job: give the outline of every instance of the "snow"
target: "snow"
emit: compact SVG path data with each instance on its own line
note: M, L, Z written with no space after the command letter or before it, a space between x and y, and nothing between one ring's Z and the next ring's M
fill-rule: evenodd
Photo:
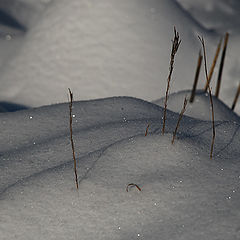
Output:
M19 53L22 46L24 44L26 32L35 26L35 25L50 2L44 1L20 0L10 0L6 1L1 1L0 4L0 49L1 53L0 60L0 70L4 72L6 68L7 63L13 59ZM19 79L15 79L15 81L19 81ZM6 101L4 98L1 100Z
M203 90L198 90L195 94L194 102L192 103L191 104L188 100L188 104L186 110L185 115L199 119L203 120L212 121L212 113L209 95L208 92L204 92ZM227 121L234 121L239 122L239 116L235 113L233 111L229 111L229 110L228 106L214 96L213 95L214 115L214 119L218 121L218 120ZM183 90L185 91L181 91L171 94L168 98L167 106L169 110L176 112L180 112L183 106L185 96L189 100L191 95L191 91L189 90ZM165 97L161 98L152 102L162 107L164 107Z
M178 3L195 19L203 25L206 29L210 30L212 29L217 32L222 36L223 36L225 32L229 32L230 36L228 45L227 50L226 60L223 72L223 80L221 89L220 94L220 98L230 107L233 101L233 97L236 93L239 82L240 67L239 52L240 54L237 44L240 40L240 32L239 30L240 18L238 17L240 12L240 2L237 0L232 0L228 1L222 0L193 0L195 1L187 0L177 0ZM208 54L209 58L209 65L213 58L213 55ZM239 106L237 107L236 112L240 112ZM215 48L219 40L215 40ZM212 85L215 86L215 83Z
M240 188L240 152L239 148L240 134L240 117L230 109L239 81L239 56L238 1L172 0L136 0L66 1L62 0L22 1L11 0L6 4L0 3L0 7L26 28L26 32L7 26L0 38L1 55L0 60L1 81L0 102L0 240L51 239L83 239L126 240L130 239L199 240L218 239L231 240L240 239ZM208 65L210 66L218 40L227 31L231 32L223 74L223 82L219 100L213 96L216 134L212 159L209 158L212 139L212 122L209 95L198 89L193 103L189 103L179 126L174 144L170 143L186 96L190 97L200 44L196 35L204 35L207 46ZM165 134L162 134L164 96L169 65L169 57L174 24L180 33L182 42L176 57L168 104ZM69 86L73 92L73 138L76 152L79 189L76 189L69 129L69 106L66 102ZM202 88L206 82L202 68L197 89ZM211 87L215 86L217 66ZM240 104L236 104L236 112L240 113ZM144 135L148 126L148 136Z
M232 0L228 1L222 0L214 1L216 0L197 0L193 1L189 0L177 0L183 7L185 9L189 12L200 22L208 29L214 29L219 32L223 32L230 31L234 34L239 33L238 25L240 24L240 20L238 16L240 9L240 4L238 0Z
M126 0L81 1L75 0L68 2L59 0L51 3L35 26L29 30L25 37L23 45L16 56L8 62L2 74L1 81L0 97L5 100L32 106L39 106L66 101L66 91L68 87L75 90L75 100L84 100L116 96L132 96L148 100L154 100L164 95L169 65L169 58L174 24L180 33L182 44L176 57L176 61L172 87L172 91L187 89L192 85L198 53L201 47L197 35L205 35L209 57L213 56L215 49L215 45L220 35L205 28L195 20L174 1L163 0L159 1L154 0L146 1L133 0L130 2ZM199 86L204 86L204 77L202 82Z
M173 26L177 26L182 42L176 60L171 88L171 92L188 89L192 86L200 44L197 35L204 36L206 41L208 64L210 66L219 39L228 31L230 36L223 73L223 77L220 98L230 107L238 85L239 67L240 63L238 45L239 41L238 18L239 1L203 1L175 0L171 1L163 0L139 0L126 1L108 0L96 1L74 0L66 2L65 0L51 1L18 1L12 0L1 7L27 29L26 33L7 29L5 39L1 40L0 45L2 54L0 60L1 79L0 100L7 101L34 107L62 102L66 102L66 90L68 86L76 92L75 100L85 100L115 96L132 96L151 101L164 96L168 71ZM201 70L198 88L202 88L206 79ZM212 86L216 85L216 78L219 65L218 61L213 78ZM237 104L235 111L239 114L240 108ZM9 35L12 40L6 40Z
M160 106L138 99L126 97L121 97L78 102L74 102L74 112L73 129L79 179L79 191L75 188L71 147L69 137L68 104L61 104L9 113L0 114L1 129L0 186L1 239L8 239L45 239L158 239L159 235L163 239L216 239L222 237L226 239L237 239L239 235L239 151L238 143L240 139L239 124L233 121L216 121L216 137L213 160L209 159L210 146L212 133L211 122L185 116L183 118L174 145L171 144L172 134L178 118L178 113L167 111L166 135L161 134L161 119L163 110ZM137 184L141 189L141 193L137 188L131 187L127 193L126 188L129 183ZM145 128L150 123L149 134L145 137ZM232 111L226 108L226 114Z

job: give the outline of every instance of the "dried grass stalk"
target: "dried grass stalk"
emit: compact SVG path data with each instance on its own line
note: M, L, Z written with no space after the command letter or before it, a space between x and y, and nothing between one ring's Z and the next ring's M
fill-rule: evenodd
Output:
M240 82L238 88L238 89L233 102L232 106L232 110L234 110L235 107L239 96L240 94Z
M213 153L214 144L215 140L215 130L214 113L214 108L213 103L211 90L209 85L207 85L209 92L210 103L211 107L212 117L212 134L213 132L212 137L211 146L210 155L210 159L212 159ZM205 68L206 80L208 80L207 63L206 58L206 54L205 45L203 37L201 38L199 37L200 40L202 44L204 55L204 61L205 65L204 63Z
M181 119L182 119L183 115L186 110L187 103L188 101L186 97L185 96L183 107L179 115L178 121L174 132L173 134L172 143L173 145L176 135L177 131L179 127Z
M147 136L150 125L151 124L148 124L145 132L145 136Z
M213 60L209 75L205 85L204 91L207 92L208 86L210 84L211 80L214 70L219 54L221 48L222 38L221 38L216 50L215 56Z
M78 178L77 171L76 162L75 151L73 139L72 122L72 112L73 98L73 94L70 89L71 88L68 88L69 92L70 99L69 102L69 109L70 125L70 137L72 149L74 163L74 167L75 179L77 190L78 188Z
M174 28L174 39L172 41L172 47L170 61L169 73L167 82L167 86L165 98L164 107L164 111L163 122L162 133L163 135L165 131L166 113L167 107L167 103L169 91L171 78L173 70L175 54L176 54L178 49L181 42L181 40L179 38L179 33L177 32L175 26Z
M188 100L192 103L194 100L196 89L198 81L200 71L202 62L202 55L200 50L199 52L198 62L197 66L195 76L194 82L192 90L190 100Z
M127 185L126 190L128 193L128 188L131 186L135 186L140 192L141 190L141 189L137 184L131 183Z
M212 118L212 133L213 131L212 136L211 148L210 153L210 159L212 159L213 155L213 151L215 139L215 130L214 115L214 110L212 96L211 90L209 87L209 94L211 106Z
M217 84L215 96L218 98L220 90L222 75L224 64L225 57L226 53L227 45L228 43L229 33L226 33L225 36L224 45L221 59L219 71L217 82Z
M207 82L208 82L208 77L207 66L206 51L204 39L203 37L198 36L199 39L202 45L204 57L204 64L205 74ZM208 83L207 88L209 88L209 84Z

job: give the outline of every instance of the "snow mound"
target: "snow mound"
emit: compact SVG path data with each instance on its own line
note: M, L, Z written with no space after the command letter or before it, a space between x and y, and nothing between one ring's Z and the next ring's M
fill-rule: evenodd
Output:
M200 22L205 28L210 29L219 33L223 37L226 32L229 32L230 35L227 49L225 63L223 73L221 90L220 97L227 105L231 105L239 84L240 64L239 51L237 45L240 40L240 33L239 28L240 20L239 16L240 8L240 0L234 0L228 1L222 0L176 0L196 21ZM209 54L207 50L208 60L209 67L213 58L213 53ZM235 110L239 115L240 111L240 107L238 104L235 109ZM215 41L215 46L211 46L215 49L219 40L217 38ZM217 62L216 69L216 73L220 67ZM217 77L214 77L214 83ZM209 45L208 41L206 44Z
M174 90L180 90L192 83L195 69L195 63L200 45L196 34L204 35L208 41L209 46L208 53L212 54L215 50L211 46L217 36L203 27L198 22L191 18L187 12L183 11L175 1L161 1L151 0L147 1L109 0L95 1L73 0L67 3L63 0L58 0L51 3L37 24L30 29L24 40L24 44L15 58L7 63L1 77L1 83L0 96L2 100L15 102L32 106L38 106L66 101L66 89L69 87L77 92L76 100L91 99L114 96L132 96L150 100L158 98L164 94L169 64L169 58L174 24L180 33L182 44L179 50L180 62L176 57L175 75L179 80L174 85ZM188 65L188 71L184 70Z
M79 160L78 166L80 183L79 192L75 190L72 162L48 169L25 179L10 187L0 196L1 202L1 218L4 224L3 237L7 239L22 239L38 237L40 239L77 239L81 236L81 239L157 239L160 235L162 239L191 239L196 238L205 239L212 238L237 239L239 235L239 172L234 171L239 168L239 160L231 164L223 161L210 161L205 151L193 146L184 140L171 145L171 135L152 135L146 137L140 136L121 141L110 146L101 153L97 152ZM130 183L138 184L142 191L132 187L126 193L126 186Z
M230 31L234 34L239 34L239 30L238 25L239 27L240 22L239 18L240 4L238 0L224 1L226 0L194 0L196 1L188 0L177 0L188 12L192 14L193 17L203 24L206 28L213 29L218 30L216 31L223 32Z
M28 107L21 105L13 103L7 102L0 102L0 113L7 112L13 112L21 110L27 109Z
M203 92L205 91L198 90L195 95L194 102L192 103L188 102L187 109L186 107L186 112L183 114L185 115L199 119L209 121L213 120L212 119L212 115L210 101L208 93ZM213 98L214 112L214 117L216 121L234 121L239 122L239 116L235 113L226 105L220 100L218 99L214 96L212 96ZM168 99L167 108L172 111L176 112L180 112L183 106L184 98L190 99L191 94L191 90L183 90L185 91L181 91L174 93L170 94ZM165 98L166 97L159 99L152 102L164 108L164 104Z
M6 184L10 185L21 179L48 168L63 164L69 157L70 144L69 139L69 127L68 104L55 105L9 113L0 114L1 130L0 140L1 144L1 175L0 192L6 188ZM117 141L141 134L145 134L146 126L150 124L149 133L161 133L162 123L163 109L157 105L138 99L126 97L118 97L91 101L75 102L73 112L73 132L76 139L76 151L78 156L82 157L91 152L103 149ZM212 135L211 130L211 122L198 120L184 116L178 131L177 136L181 138L185 138L194 137L197 144L204 149L209 149ZM238 135L238 124L221 121L216 121L216 146L218 146L218 152L228 146L228 140L233 141ZM166 132L171 134L174 130L179 116L179 114L167 110ZM237 154L238 149L232 148L232 154ZM59 159L58 152L62 154ZM227 137L221 139L222 135Z
M239 235L239 221L240 209L239 202L240 160L239 155L240 125L233 121L216 121L216 135L213 160L208 159L212 135L211 122L184 116L180 125L174 145L170 144L179 114L167 110L166 135L161 134L163 108L159 106L139 99L124 97L74 102L73 121L73 128L79 179L79 190L77 191L74 184L73 164L68 125L68 104L61 104L9 113L0 114L1 129L0 176L0 215L1 224L0 231L2 239L30 239L38 237L38 239L99 239L158 239L161 234L161 239L192 239L201 236L201 239L212 239L222 237L226 239L237 239ZM130 186L128 193L126 188L129 183L136 183L142 191ZM149 134L144 136L147 124L150 124Z

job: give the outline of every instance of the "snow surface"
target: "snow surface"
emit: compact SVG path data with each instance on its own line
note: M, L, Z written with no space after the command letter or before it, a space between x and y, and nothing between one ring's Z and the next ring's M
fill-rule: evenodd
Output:
M209 94L201 90L196 91L193 104L189 102L192 91L188 90L183 90L185 91L180 91L169 95L167 105L168 109L174 112L178 112L182 109L185 97L189 100L184 114L188 116L203 120L212 121L212 112L210 102ZM218 99L214 96L212 96L213 100L214 112L214 119L218 121L218 120L229 121L234 121L239 122L239 116L228 108L222 101ZM165 97L161 98L152 102L164 108Z
M216 30L219 32L229 31L233 34L239 34L239 27L240 21L239 17L240 9L240 2L237 0L228 0L230 1L222 0L193 0L195 1L189 0L177 0L180 4L200 22L207 28Z
M211 29L223 35L224 32L229 32L230 34L224 68L223 73L223 80L221 90L220 97L227 105L231 106L233 101L233 97L236 93L239 84L240 64L240 60L239 56L240 52L237 44L240 40L240 30L239 28L240 20L239 16L240 12L240 0L228 0L230 1L222 0L176 0L194 19L202 24L206 29L211 30ZM209 58L208 62L210 63L214 57L208 54ZM240 107L238 105L235 112L240 113ZM216 49L217 41L219 40L216 40L215 47ZM218 70L218 65L216 70Z
M239 123L232 121L216 121L216 137L213 160L209 159L210 146L212 134L211 122L185 116L183 118L174 145L171 144L172 133L175 128L179 113L167 111L166 135L161 134L163 108L159 106L136 98L120 97L78 102L74 102L73 121L73 129L79 178L79 191L75 187L72 155L69 134L68 104L61 104L9 113L0 114L1 145L0 160L0 239L160 239L238 239L240 235L239 221L240 217L239 192L240 177L239 166L239 144L240 138ZM126 188L129 183L136 183L142 191L132 187L127 193ZM150 123L149 134L144 137L146 125ZM224 108L225 112L232 116L230 109Z
M8 0L6 1L0 1L0 49L1 53L0 58L0 71L5 71L7 63L17 55L18 55L21 48L24 43L25 39L25 35L29 30L35 26L36 22L40 19L42 14L50 3L51 0ZM15 81L19 81L19 79L15 79ZM6 101L6 98L1 100Z
M0 2L0 9L11 16L12 25L3 24L0 18L0 69L1 73L0 104L0 197L0 240L52 239L115 240L143 239L184 240L233 240L240 239L240 149L240 117L230 109L239 81L239 1L208 0L130 0L70 0L10 0ZM172 134L175 129L185 96L189 96L194 76L200 44L197 35L203 35L206 39L208 62L210 66L218 40L227 31L231 32L227 50L220 99L213 97L214 103L216 135L212 160L209 156L212 137L212 127L209 97L199 89L193 104L189 104L180 124L174 145L171 144ZM166 131L162 136L163 103L169 66L169 58L174 24L180 33L182 41L175 63L168 104ZM80 190L76 190L69 130L69 106L66 102L68 86L72 89L76 100L73 105L73 137L75 145ZM202 67L198 89L206 83ZM212 87L216 82L219 60L213 78ZM141 191L134 187L125 188L131 183L137 184ZM36 107L15 112L25 106ZM236 112L240 114L240 104L236 104ZM144 131L150 125L147 137ZM124 95L132 97L112 97ZM24 28L18 29L17 23Z
M6 66L2 69L1 79L0 100L14 102L31 106L39 106L66 101L66 91L68 87L75 90L77 100L91 99L115 96L133 96L148 100L155 100L164 95L169 65L169 58L174 24L180 33L182 43L177 55L171 90L173 92L191 88L194 76L198 53L201 47L197 35L203 35L206 41L209 66L212 60L217 43L227 28L221 30L217 28L213 31L199 21L177 1L159 0L120 0L104 0L100 1L90 0L74 0L70 1L60 0L51 2L46 10L42 12L41 17L35 25L29 29L24 38L24 43L18 49L15 56L7 61ZM227 104L231 105L239 79L239 52L238 47L239 35L231 30L223 76L223 81L220 96ZM200 78L199 88L203 87L205 79L202 71ZM228 20L233 24L236 18L233 14ZM235 110L239 113L239 105Z

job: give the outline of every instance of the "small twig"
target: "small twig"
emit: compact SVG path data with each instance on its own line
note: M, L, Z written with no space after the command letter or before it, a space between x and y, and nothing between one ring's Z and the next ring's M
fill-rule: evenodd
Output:
M219 71L217 82L217 84L215 96L218 98L220 90L222 75L224 64L225 57L226 53L227 46L229 35L229 33L226 33L225 36L224 45L221 59Z
M194 82L191 95L189 102L190 100L191 104L194 100L196 89L198 80L201 67L202 59L202 55L200 50L199 52L198 62L197 66L195 76Z
M221 48L222 38L221 38L217 48L216 51L215 56L213 60L209 75L205 85L204 91L207 92L208 85L210 84L211 80L214 70L219 54Z
M141 189L137 184L131 183L127 185L126 190L128 193L128 188L131 186L135 186L140 192L141 190Z
M174 29L174 39L172 41L172 46L170 62L169 73L167 81L167 86L165 98L164 107L163 125L162 130L162 134L164 134L165 130L166 115L167 105L168 96L169 92L171 76L172 76L174 62L175 54L176 54L178 49L181 42L181 40L179 38L179 33L177 32L175 26Z
M209 95L211 107L212 117L212 133L213 131L212 137L211 148L210 155L210 159L212 159L213 154L213 150L215 138L215 129L214 114L214 110L212 97L211 90L209 84L207 86L209 91ZM201 38L199 38L202 43L203 50L204 52L204 56L205 68L206 80L208 80L207 66L206 57L206 53L204 41L203 36L201 40Z
M172 143L173 145L176 135L177 131L179 127L181 119L182 119L183 115L186 110L187 103L188 101L186 97L185 96L183 107L179 115L178 121L174 132L173 134Z
M207 67L206 52L205 44L204 39L203 37L198 36L199 39L202 45L204 56L204 62L205 74L207 82L208 82L208 76ZM209 84L207 86L209 89Z
M147 136L150 125L151 124L148 124L145 132L145 136Z
M69 102L69 109L70 125L70 137L72 149L74 164L74 168L75 176L76 186L78 190L78 180L77 169L76 164L75 151L73 139L72 122L72 112L73 98L73 94L70 89L71 88L68 88L69 92L70 99Z
M211 148L210 155L210 159L212 159L213 153L214 144L215 140L215 130L214 115L214 110L212 96L211 90L209 87L209 93L211 106L212 114L212 133L213 131L212 137Z
M240 94L240 82L238 88L238 89L233 102L231 110L232 109L233 111L235 107L239 96Z

